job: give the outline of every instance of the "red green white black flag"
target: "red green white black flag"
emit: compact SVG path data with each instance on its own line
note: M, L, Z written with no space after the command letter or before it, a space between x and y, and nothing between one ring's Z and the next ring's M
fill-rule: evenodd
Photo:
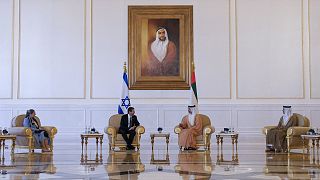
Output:
M193 105L197 106L195 108L196 113L199 113L198 104L198 98L197 91L196 82L195 69L194 62L192 62L191 73L191 78L190 95L190 100L189 105Z

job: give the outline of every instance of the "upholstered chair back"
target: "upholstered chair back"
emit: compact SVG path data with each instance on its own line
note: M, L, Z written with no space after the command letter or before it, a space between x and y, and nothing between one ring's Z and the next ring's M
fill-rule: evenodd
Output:
M20 114L22 115L19 115L13 118L11 123L11 127L23 127L23 123L25 116L25 114ZM41 124L40 120L36 115L35 118L39 126L41 126Z
M206 115L202 114L198 114L196 115L201 117L200 118L202 121L202 127L204 127L208 125L212 125L211 124L210 118ZM183 118L187 117L189 115L185 115Z
M202 120L202 126L204 127L208 125L211 125L211 123L210 119L207 115L199 114Z
M298 126L303 127L310 127L310 122L308 118L302 115L298 114L297 113L298 121Z
M112 115L109 119L109 127L114 127L116 128L116 132L118 132L120 126L121 118L123 115L124 114L114 114L116 115Z

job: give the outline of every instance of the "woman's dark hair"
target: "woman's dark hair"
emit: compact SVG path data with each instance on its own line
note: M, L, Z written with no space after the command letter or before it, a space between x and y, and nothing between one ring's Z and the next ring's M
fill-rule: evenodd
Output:
M28 118L30 118L28 117L36 111L32 109L29 109L28 111L27 109L26 116L24 117Z

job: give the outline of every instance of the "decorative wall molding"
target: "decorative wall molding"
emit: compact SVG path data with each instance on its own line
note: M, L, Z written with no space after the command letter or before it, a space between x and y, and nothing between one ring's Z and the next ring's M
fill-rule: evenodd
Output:
M28 105L12 105L0 106L0 114L3 118L0 122L0 127L6 127L10 125L12 117L20 114L24 114L27 109L34 108L41 120L42 124L48 125L52 125L57 127L60 135L67 134L79 134L84 131L85 127L91 125L95 127L98 131L103 132L104 128L108 125L108 118L117 113L117 104L95 105L67 105L63 104L47 105L40 104ZM222 104L220 105L200 105L200 112L209 116L213 125L217 131L221 131L225 127L233 127L243 135L241 136L261 135L261 128L267 125L272 125L277 123L282 114L282 105L252 104L245 105L239 104L230 105ZM156 105L135 105L136 113L140 122L145 126L147 134L155 131L158 126L164 127L164 130L174 134L173 130L174 126L180 123L182 117L187 114L187 110L186 105L154 104ZM320 104L314 105L293 105L293 111L306 116L310 119L312 127L320 127L320 122L317 121L320 117Z

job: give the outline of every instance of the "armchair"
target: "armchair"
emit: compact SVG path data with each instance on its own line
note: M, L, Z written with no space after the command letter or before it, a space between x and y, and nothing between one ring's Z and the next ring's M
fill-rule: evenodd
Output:
M13 135L16 135L16 147L21 148L28 148L29 150L29 152L34 152L34 149L41 149L41 147L36 147L34 141L31 128L23 127L23 122L25 115L23 114L21 115L19 115L13 118L11 124L11 128L8 129L8 132ZM36 115L35 118L40 127L47 131L48 134L50 139L50 147L52 151L53 149L53 142L55 134L57 134L57 130L55 127L51 126L41 126L41 124L40 120Z
M288 150L289 153L291 149L303 149L304 145L307 146L308 142L305 142L305 144L303 144L303 139L302 141L301 135L306 134L310 128L310 122L308 118L297 113L299 121L298 126L296 126L288 128L286 137ZM278 126L266 126L262 129L262 133L265 135L267 135L270 130L271 129L276 127Z
M202 146L204 146L205 150L210 150L210 142L211 136L215 131L215 129L212 125L211 127L211 122L209 117L205 115L201 114L197 114L201 116L200 117L202 121L203 130L201 131L204 132L200 135L196 137L196 145L197 147ZM182 130L179 126L179 125L174 128L174 131L179 137ZM184 116L185 117L188 115ZM180 149L182 148L181 146Z
M107 135L108 133L109 145L109 150L114 150L116 146L117 147L121 148L125 148L127 145L123 138L121 134L118 133L118 132L120 125L122 115L120 114L115 114L117 115L113 115L109 118L109 122L108 127L105 128L104 131ZM132 144L133 146L137 147L138 151L140 148L140 143L141 135L145 133L145 129L143 126L139 126L137 127L136 128L136 134Z

